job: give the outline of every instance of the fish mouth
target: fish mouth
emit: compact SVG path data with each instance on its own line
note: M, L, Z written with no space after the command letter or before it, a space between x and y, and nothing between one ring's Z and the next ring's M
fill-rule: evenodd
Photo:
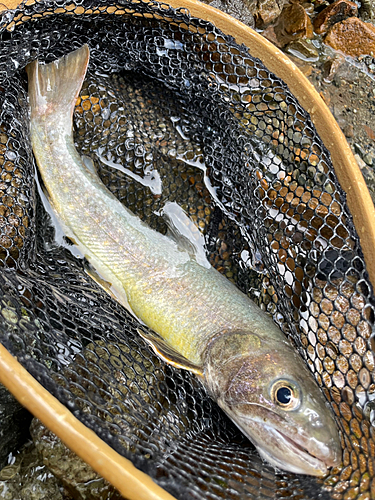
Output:
M293 465L288 469L292 472L301 473L320 476L325 474L330 466L325 460L316 456L310 451L302 445L291 438L279 430L273 428L268 430L273 433L277 441L281 441L286 448L302 463L305 466L301 469L297 464Z
M286 471L294 473L316 476L320 477L326 475L330 467L339 465L341 459L335 448L331 449L329 445L331 442L325 443L307 436L303 432L299 432L295 429L298 441L289 436L291 433L286 426L282 426L282 430L260 420L251 418L239 419L237 413L227 409L226 412L241 430L255 446L261 457L274 467Z
M341 461L340 457L330 451L328 446L317 446L315 452L311 449L312 446L304 447L304 441L308 446L309 442L299 435L299 443L280 430L267 425L262 428L268 435L268 446L260 443L248 436L254 443L260 455L275 467L295 473L311 475L320 477L326 475L330 467L337 466Z

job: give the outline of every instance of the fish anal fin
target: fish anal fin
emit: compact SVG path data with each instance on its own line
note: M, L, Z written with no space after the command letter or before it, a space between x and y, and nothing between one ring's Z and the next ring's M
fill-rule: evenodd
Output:
M154 332L137 329L139 334L151 347L156 355L168 364L169 364L177 368L183 369L191 372L201 377L203 376L203 368L200 366L193 363L186 358L166 342L158 335Z

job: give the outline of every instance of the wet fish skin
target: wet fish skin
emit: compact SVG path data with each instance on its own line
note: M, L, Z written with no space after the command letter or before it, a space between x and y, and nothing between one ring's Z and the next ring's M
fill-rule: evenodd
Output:
M158 342L151 336L147 339L164 359L197 373L216 401L255 445L261 455L273 465L293 472L317 475L326 474L327 468L341 463L341 447L337 429L331 413L311 374L293 348L270 318L213 267L200 265L173 240L151 229L117 200L104 186L93 169L83 162L74 146L72 131L72 114L90 57L88 47L84 47L48 65L42 65L35 61L28 65L31 139L35 157L52 205L68 236L73 239L98 273L112 286L107 289L137 317L161 337ZM163 350L163 344L171 346L171 351Z
M310 372L302 363L300 357L292 346L284 338L275 344L274 339L247 332L232 332L227 335L214 338L207 346L205 356L205 375L207 387L219 405L253 443L262 457L276 467L298 473L321 475L325 473L327 464L332 466L339 465L341 457L341 448L335 424L332 418L328 417L330 410L313 380ZM298 397L296 408L286 411L275 402L273 389L284 383L293 389Z

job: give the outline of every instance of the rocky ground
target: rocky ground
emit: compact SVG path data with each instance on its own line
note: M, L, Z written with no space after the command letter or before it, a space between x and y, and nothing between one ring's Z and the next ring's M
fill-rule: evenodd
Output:
M372 61L372 57L353 60L348 60L339 56L324 63L320 66L301 68L308 72L310 80L321 94L344 133L350 145L367 184L372 198L375 204L375 124L374 120L375 106L375 86L374 77L368 70L368 60ZM337 66L332 74L330 74L330 66Z
M7 500L119 500L123 497L108 483L94 472L92 468L80 459L72 452L51 432L37 419L33 419L30 428L30 439L19 449L9 454L8 463L0 472L0 499Z
M351 147L369 188L373 200L375 203L375 123L374 119L375 103L375 30L373 21L375 17L375 0L367 0L354 2L347 0L299 0L213 0L210 5L217 7L253 27L264 36L287 54L313 84L325 101L342 129Z
M375 202L375 122L373 118L375 110L375 28L372 21L375 16L375 0L352 2L348 0L313 0L309 1L287 0L213 0L212 5L227 12L253 27L287 53L313 84L328 105L350 144ZM45 500L95 499L102 500L119 498L118 494L66 448L38 422L34 420L31 429L32 442L24 427L29 425L30 416L20 411L20 406L0 388L0 413L1 419L0 436L8 435L9 415L14 415L15 421L12 438L7 439L7 449L3 447L0 462L0 499L8 500Z

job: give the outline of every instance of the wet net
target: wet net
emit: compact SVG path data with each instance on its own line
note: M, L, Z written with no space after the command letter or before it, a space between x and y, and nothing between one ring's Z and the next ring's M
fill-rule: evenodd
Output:
M358 237L328 153L307 114L282 81L274 76L265 66L210 23L190 16L188 11L149 1L107 3L97 0L36 2L4 14L1 20L0 91L0 262L0 341L39 382L89 428L178 499L290 498L295 499L375 499L374 462L374 360L371 342L374 300ZM175 201L187 212L203 236L209 262L268 312L293 340L332 407L342 434L343 466L322 480L273 470L261 460L252 446L211 400L193 375L166 365L152 354L136 330L143 327L88 276L84 259L56 225L40 186L30 145L25 64L37 58L49 62L77 48L88 42L91 52L89 71L75 108L74 129L77 151L92 158L104 184L129 208L152 227L164 233L168 230L160 213L166 201Z

